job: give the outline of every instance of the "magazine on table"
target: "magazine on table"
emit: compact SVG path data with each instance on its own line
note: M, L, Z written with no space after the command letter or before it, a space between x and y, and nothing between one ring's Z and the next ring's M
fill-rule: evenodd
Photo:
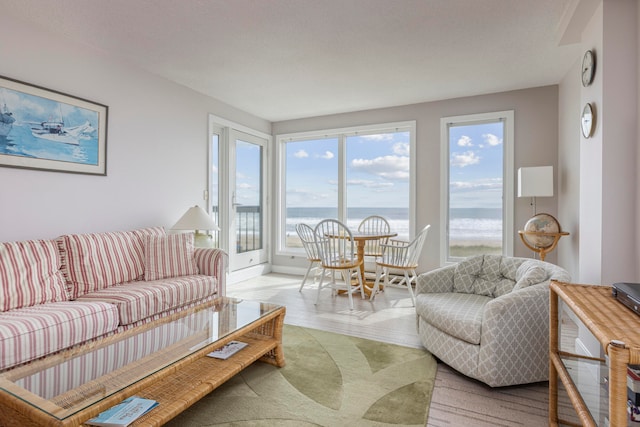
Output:
M124 399L124 401L101 413L96 417L84 422L88 425L106 427L125 427L132 423L137 419L158 405L158 401L134 396Z
M222 347L212 352L207 354L207 356L219 359L223 359L223 360L227 359L240 350L247 346L248 344L243 342L237 341L231 341Z

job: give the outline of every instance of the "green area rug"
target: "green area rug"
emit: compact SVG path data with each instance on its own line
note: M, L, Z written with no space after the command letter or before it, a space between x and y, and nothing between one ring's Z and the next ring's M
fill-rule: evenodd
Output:
M295 326L285 325L283 339L286 367L280 368L257 362L211 393L168 424L175 427L206 426L374 426L397 425L425 426L437 368L435 360L426 350L410 348Z

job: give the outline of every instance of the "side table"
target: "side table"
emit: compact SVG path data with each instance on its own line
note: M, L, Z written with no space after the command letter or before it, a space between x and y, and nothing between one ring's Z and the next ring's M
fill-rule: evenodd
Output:
M549 385L549 420L551 426L556 426L560 423L568 425L577 425L558 418L558 379L563 384L582 424L586 426L594 426L598 425L572 377L568 366L582 362L598 364L607 373L608 393L603 394L608 397L608 418L610 426L627 426L627 364L640 364L640 317L617 301L612 295L610 286L584 285L552 282L550 286L550 362ZM561 350L559 342L559 317L560 301L562 301L588 329L598 341L608 359L608 367L605 359L597 357L590 357ZM598 389L601 384L594 384L593 388Z

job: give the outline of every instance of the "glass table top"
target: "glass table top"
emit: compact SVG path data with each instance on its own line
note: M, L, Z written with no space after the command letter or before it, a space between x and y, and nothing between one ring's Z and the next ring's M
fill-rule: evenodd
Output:
M281 308L279 305L222 297L185 311L166 319L161 319L45 358L0 374L0 389L59 419L68 417L191 355L209 345L243 328L251 325L263 317Z

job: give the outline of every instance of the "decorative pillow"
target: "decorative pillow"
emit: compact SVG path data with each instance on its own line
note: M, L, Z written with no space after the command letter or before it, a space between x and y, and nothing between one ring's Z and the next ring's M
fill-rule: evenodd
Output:
M56 242L52 240L33 240L29 241L0 243L0 311L8 311L14 309L32 306L49 302L58 302L67 301L67 297L64 278L60 270L61 262Z
M143 229L121 232L110 232L87 234L64 235L57 238L62 262L62 271L65 276L70 293L70 298L75 299L79 296L118 284L141 280L144 275L144 245L143 238L148 235L165 236L164 230L161 226Z
M145 243L144 270L144 279L147 281L157 280L166 278L199 274L194 255L194 235L191 233L184 233L162 236L145 236Z
M542 267L533 263L534 262L527 261L520 266L516 274L517 281L513 289L515 291L525 288L532 285L544 282L547 278L547 274L546 270Z

